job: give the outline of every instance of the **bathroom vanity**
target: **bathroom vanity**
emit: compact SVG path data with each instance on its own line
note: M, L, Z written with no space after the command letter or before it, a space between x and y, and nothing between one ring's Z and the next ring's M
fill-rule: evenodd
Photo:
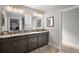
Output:
M28 9L20 6L15 6L11 5L13 6L2 6L1 10L0 11L1 12L0 15L1 16L0 19L0 52L5 53L21 53L28 52L32 51L32 50L40 47L44 45L48 44L48 31L44 31L43 28L44 30L43 21L44 17L34 15L33 13L35 13L35 11L30 13L31 12L29 12L26 10ZM14 9L20 10L18 9L24 10L22 11L26 13L24 13L15 12L15 11ZM8 8L8 7L13 9L14 11L13 11L9 9ZM41 12L40 14L43 15L45 14ZM27 11L28 13L27 15ZM38 13L37 11L36 13Z
M32 32L19 34L15 34L4 36L4 35L0 37L0 52L3 53L20 53L29 52L35 49L45 45L48 44L49 39L48 41L49 34L48 31L42 31L40 32Z

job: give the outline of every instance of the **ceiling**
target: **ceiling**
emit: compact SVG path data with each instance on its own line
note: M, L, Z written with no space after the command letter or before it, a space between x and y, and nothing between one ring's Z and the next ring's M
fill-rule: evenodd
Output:
M45 12L55 7L57 5L25 5L25 6L30 8L39 10Z

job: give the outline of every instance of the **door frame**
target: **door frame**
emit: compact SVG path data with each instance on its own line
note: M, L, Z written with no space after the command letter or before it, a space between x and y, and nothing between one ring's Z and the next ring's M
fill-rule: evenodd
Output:
M74 6L64 9L60 10L59 13L59 39L60 45L59 52L65 52L63 51L63 47L62 44L63 46L62 42L63 38L62 40L62 13L68 11L72 10L73 9L79 8L79 6Z

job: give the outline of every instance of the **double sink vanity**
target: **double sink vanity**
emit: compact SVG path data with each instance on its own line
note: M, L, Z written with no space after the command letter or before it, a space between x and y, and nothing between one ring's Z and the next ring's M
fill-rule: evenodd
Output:
M39 32L35 31L37 32L30 32L20 33L8 35L4 35L0 36L0 53L20 53L29 52L35 49L45 45L48 44L49 39L48 41L49 34L48 31L37 31Z
M1 12L0 15L0 53L20 53L29 52L44 45L48 44L49 39L48 41L49 34L48 32L44 27L44 23L43 25L44 21L43 23L44 16L44 13L43 12L39 12L35 10L36 11L32 11L32 9L29 9L23 6L24 7L16 5L15 6L13 5L4 5L3 7L2 5L0 12ZM19 8L20 9L24 12L22 13L18 12ZM43 16L39 16L39 14L41 15ZM14 11L17 10L17 12ZM37 15L34 14L36 13Z

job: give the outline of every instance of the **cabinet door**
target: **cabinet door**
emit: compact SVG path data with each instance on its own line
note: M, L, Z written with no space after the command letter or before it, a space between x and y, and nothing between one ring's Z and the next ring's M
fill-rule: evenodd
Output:
M28 43L36 42L37 40L37 34L32 34L34 35L29 35L28 38Z
M38 47L42 46L43 44L43 36L39 35L38 38Z
M30 51L36 48L37 48L37 34L32 34L34 35L29 35L28 38L28 51Z
M48 43L48 32L44 33L43 34L43 43L46 44Z
M37 48L37 40L36 42L28 43L28 51L30 51L36 48Z
M16 52L20 53L27 52L27 36L20 36L18 37L17 38L17 47Z
M1 39L0 42L0 52L5 53L14 53L15 51L16 45L16 41L14 39L16 38L4 38L6 39ZM11 40L12 40L12 41L11 42Z
M42 46L48 43L48 33L46 32L47 33L42 33L38 34L38 47Z

